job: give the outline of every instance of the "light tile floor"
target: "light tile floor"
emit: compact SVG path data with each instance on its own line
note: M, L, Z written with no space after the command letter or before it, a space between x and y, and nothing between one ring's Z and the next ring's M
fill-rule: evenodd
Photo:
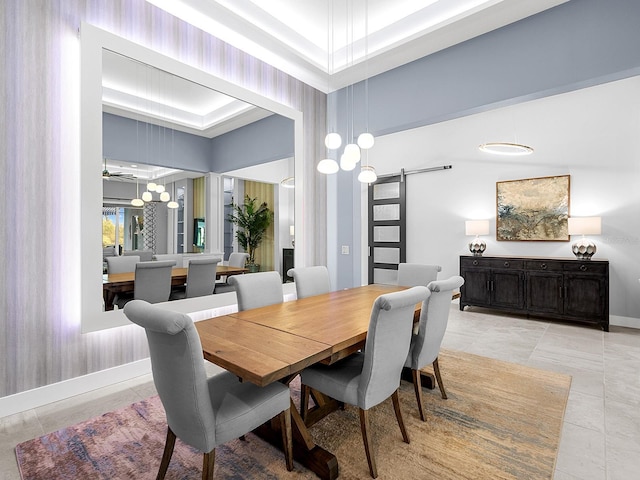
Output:
M555 480L628 480L640 478L640 330L612 326L610 332L603 332L593 327L517 317L475 308L460 312L457 303L453 303L443 347L468 352L543 369L571 374L572 382L564 423L555 476ZM0 480L15 480L20 478L16 463L14 448L18 443L127 405L156 393L151 379L149 375L0 419ZM218 367L209 366L210 374Z

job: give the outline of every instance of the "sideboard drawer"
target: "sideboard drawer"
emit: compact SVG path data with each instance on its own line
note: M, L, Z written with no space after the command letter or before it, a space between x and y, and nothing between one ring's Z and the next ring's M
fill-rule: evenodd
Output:
M529 260L525 262L525 268L529 271L548 271L555 272L563 270L563 262L548 261L542 260Z
M488 262L488 266L495 269L523 269L525 263L521 260L507 259L498 259L494 258Z
M574 262L567 262L563 263L564 270L568 272L575 272L590 273L602 275L608 272L608 264L606 263L586 261L578 261Z

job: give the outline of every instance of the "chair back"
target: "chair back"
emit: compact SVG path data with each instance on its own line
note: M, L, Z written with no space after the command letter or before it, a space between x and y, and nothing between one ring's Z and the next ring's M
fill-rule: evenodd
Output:
M129 320L145 329L148 342L154 383L165 410L168 426L180 439L204 452L208 452L215 448L215 430L206 426L215 425L215 414L210 398L200 339L191 319L188 315L169 311L155 306L141 300L132 300L124 306L124 313Z
M410 350L405 366L418 370L432 363L438 356L440 348L447 326L452 298L452 292L463 285L464 279L460 276L453 276L448 279L431 282L427 287L431 293L429 297L424 301L421 310L418 332L412 339Z
M186 291L186 298L189 298L213 294L215 285L217 266L221 259L218 258L208 258L204 259L195 259L189 260L188 267Z
M372 308L368 332L365 345L363 366L358 387L358 406L365 410L381 402L390 396L399 388L402 370L408 354L412 333L413 317L416 306L427 298L429 294L427 287L417 286L406 290L383 295L377 298Z
M153 254L153 261L174 261L176 267L180 268L184 268L184 258L183 254Z
M105 257L107 264L107 273L121 273L134 272L136 268L136 264L141 261L139 256L132 255L130 256L115 256Z
M426 286L431 282L437 280L438 271L439 273L442 268L438 265L433 265L409 263L400 263L398 266L398 285L410 287L419 285Z
M238 310L242 311L261 307L283 302L283 297L282 280L279 274L273 271L239 275L235 275L229 278L228 282L235 288L238 302Z
M139 256L141 262L152 261L153 259L153 254L151 250L133 250L129 251L124 251L123 254L125 256L135 256L135 255Z
M134 291L134 299L144 300L150 303L168 302L171 291L171 277L172 269L175 264L175 261L151 261L149 262L140 262L136 264L135 272Z
M293 268L288 270L287 274L294 279L298 299L305 298L311 296L319 295L330 292L331 288L328 269L324 266L313 266L309 267Z
M249 253L241 253L235 252L230 254L228 261L228 266L238 267L240 268L244 268L247 261L249 257Z

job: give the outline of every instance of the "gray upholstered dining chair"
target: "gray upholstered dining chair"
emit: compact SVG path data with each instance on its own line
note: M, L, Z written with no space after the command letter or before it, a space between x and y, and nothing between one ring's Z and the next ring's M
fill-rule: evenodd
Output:
M166 414L168 428L164 451L157 478L162 480L166 474L177 438L204 453L202 479L212 479L215 462L215 447L240 437L279 415L287 470L293 470L289 387L277 381L261 388L249 382L239 382L235 375L225 371L207 379L200 340L191 318L187 315L162 309L143 301L133 300L126 305L124 311L129 320L145 329L148 342L154 383Z
M242 311L261 307L283 302L283 297L282 280L279 274L273 271L239 275L235 275L229 278L229 284L235 288L238 302L238 310Z
M135 270L136 264L140 262L140 257L136 255L131 255L127 256L115 256L105 257L107 264L107 274L117 273L121 273L134 272Z
M234 267L244 268L247 261L249 257L249 253L239 252L234 252L229 255L229 259L226 263L227 266ZM216 282L217 293L224 293L229 292L234 290L228 281L230 277L225 276Z
M150 303L168 302L171 291L171 277L172 269L175 264L173 260L167 261L160 261L140 262L136 264L135 272L134 291L134 299L144 300Z
M405 286L409 287L421 285L426 286L432 281L437 280L438 272L440 272L442 268L438 265L419 264L411 263L400 263L398 266L398 279L397 284L400 286Z
M299 299L331 292L331 288L328 269L324 266L313 266L311 267L301 267L289 269L287 274L294 279L297 297Z
M249 257L249 253L238 252L234 252L229 255L228 263L226 263L230 266L244 268L247 261Z
M136 256L136 255L140 257L140 261L144 262L153 260L153 254L152 250L132 250L128 251L126 249L123 253L124 256Z
M217 266L220 261L220 258L205 258L203 259L192 259L188 261L188 266L186 284L186 289L183 285L179 289L173 288L170 297L171 300L175 300L210 295L214 294Z
M453 276L448 279L430 282L427 288L431 292L429 297L423 302L417 333L412 336L410 349L404 366L411 369L414 386L420 417L422 421L426 420L423 403L420 370L430 364L433 365L434 373L443 399L447 398L440 371L438 361L439 350L446 330L450 310L453 291L459 288L464 284L464 279L460 276Z
M308 367L301 372L302 393L304 400L302 413L305 418L311 388L331 397L338 401L357 406L359 410L362 435L370 473L373 478L377 478L377 469L372 447L369 420L369 409L377 405L391 396L396 416L404 441L409 444L409 438L401 414L398 393L402 369L408 353L412 332L413 317L416 305L426 299L429 294L427 287L419 286L406 290L382 295L377 298L372 308L364 352L359 352L330 366L321 365Z

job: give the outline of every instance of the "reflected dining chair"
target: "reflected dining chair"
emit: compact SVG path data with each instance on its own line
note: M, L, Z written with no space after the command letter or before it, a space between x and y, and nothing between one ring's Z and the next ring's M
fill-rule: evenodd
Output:
M301 372L302 394L306 400L302 403L307 406L311 388L316 390L338 401L358 407L363 440L371 477L377 478L377 469L371 441L369 410L391 396L397 421L404 441L409 444L409 438L401 414L398 392L401 378L401 372L409 350L412 332L413 317L416 304L423 302L429 295L428 289L422 285L405 290L382 295L376 299L372 308L364 351L355 354L330 366L319 365L309 367ZM302 413L304 419L307 413L305 408Z
M464 283L464 279L460 276L453 276L448 279L430 282L428 286L431 295L423 302L421 310L417 333L412 336L410 349L404 366L412 370L412 376L419 413L422 421L426 420L423 403L420 370L432 363L435 376L443 399L447 398L440 371L438 361L439 350L446 330L450 310L453 291L460 288Z
M172 291L171 299L175 299L190 298L208 295L212 295L214 292L217 266L220 261L220 258L208 258L204 259L195 259L189 260L188 265L186 284L186 289L181 292Z
M121 273L134 272L135 270L136 264L140 262L140 257L136 255L130 255L126 256L115 256L105 257L107 264L107 274L117 273Z
M311 296L319 295L330 292L331 288L328 269L324 266L314 266L310 267L301 267L289 269L287 275L294 279L297 296L298 300L304 298Z
M440 272L442 268L438 265L419 264L411 263L400 263L398 266L398 285L410 287L419 285L426 286L432 281L437 280L438 271Z
M171 291L171 279L172 269L175 264L173 260L168 261L160 261L140 262L136 264L134 284L134 299L144 300L150 303L168 302Z
M125 306L124 312L129 320L145 329L149 347L153 380L166 414L167 428L166 441L157 479L162 480L166 474L177 438L194 448L204 453L202 480L212 480L215 463L215 448L233 439L239 438L278 415L280 421L287 471L293 469L289 387L278 381L261 388L249 382L239 382L237 376L225 371L207 379L200 339L192 321L188 315L169 311L139 300L133 300Z
M238 310L242 311L261 307L283 302L283 295L282 280L279 274L273 271L240 275L236 275L229 278L229 284L233 286L236 292L238 303Z
M229 255L228 261L223 263L231 267L235 267L244 268L247 261L249 257L249 253L238 252L234 252ZM222 278L216 282L216 293L224 293L234 291L233 286L230 285L228 276L224 276L224 278Z

